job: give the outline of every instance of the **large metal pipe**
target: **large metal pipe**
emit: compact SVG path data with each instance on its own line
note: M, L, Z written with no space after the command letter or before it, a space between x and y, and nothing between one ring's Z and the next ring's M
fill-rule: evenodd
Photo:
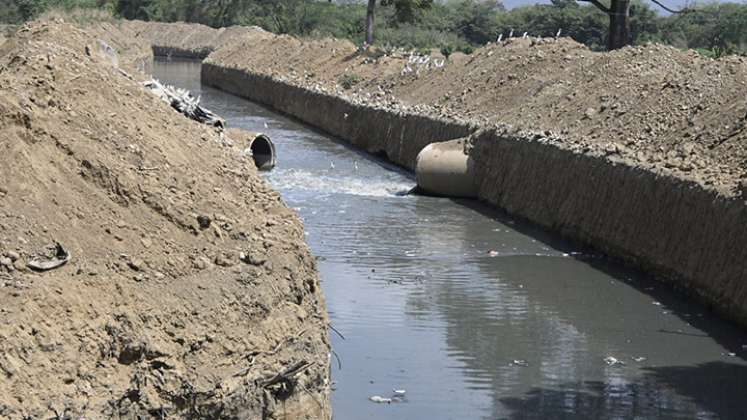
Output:
M256 167L260 170L270 170L274 168L277 160L275 146L268 136L264 134L251 132L237 128L230 128L224 133L228 138L243 151L244 155L252 157Z
M469 157L465 152L466 138L429 144L418 154L416 164L416 179L420 191L428 194L451 197L477 198L477 189L474 177L469 164Z
M260 170L271 170L276 164L276 155L275 146L268 136L261 134L255 134L249 144L249 149L256 166Z

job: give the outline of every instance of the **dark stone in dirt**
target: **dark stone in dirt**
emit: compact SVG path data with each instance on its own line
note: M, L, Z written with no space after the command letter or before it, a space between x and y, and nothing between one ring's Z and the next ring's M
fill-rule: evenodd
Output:
M127 264L132 270L137 271L143 271L145 268L145 262L139 259L131 259Z
M222 254L219 254L215 259L215 264L222 267L231 267L231 266L235 265L235 261L230 257L226 255Z
M200 229L204 230L205 229L209 228L211 224L211 220L209 216L201 215L197 217L197 219Z
M258 252L254 251L253 252L249 252L244 259L244 263L245 262L252 265L258 266L263 264L267 262L267 257Z

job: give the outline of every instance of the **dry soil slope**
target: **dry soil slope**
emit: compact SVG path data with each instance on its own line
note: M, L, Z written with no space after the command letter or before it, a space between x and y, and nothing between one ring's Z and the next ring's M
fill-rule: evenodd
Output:
M263 181L240 150L215 131L183 118L114 66L99 37L62 23L33 23L0 47L0 254L4 255L0 269L0 418L96 417L187 416L206 418L329 418L327 318L313 259L305 245L300 220ZM57 240L71 252L73 260L61 268L41 274L28 271L23 264ZM290 381L270 379L288 367L308 365ZM137 55L119 55L117 61L131 74ZM124 40L130 36L121 33L106 40L108 46Z
M217 29L200 24L176 22L172 23L133 21L123 21L120 26L138 38L146 40L151 44L156 55L167 55L175 57L194 58L203 58L219 47L242 37L247 34L260 33L266 32L257 27L235 26Z

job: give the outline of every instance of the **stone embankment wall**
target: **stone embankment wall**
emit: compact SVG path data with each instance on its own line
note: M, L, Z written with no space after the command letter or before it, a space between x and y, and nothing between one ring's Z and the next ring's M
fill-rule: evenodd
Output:
M442 141L465 136L475 129L466 124L451 122L431 117L412 114L400 114L353 103L332 94L312 90L286 83L266 75L252 74L236 69L224 68L217 64L204 62L202 68L202 81L207 84L266 105L323 130L371 153L384 156L394 163L413 170L417 155L426 145L435 141Z
M745 286L747 251L747 209L742 199L656 169L644 166L597 151L570 147L568 142L542 134L485 126L483 130L472 124L353 102L335 93L302 85L276 73L223 63L219 58L210 57L203 63L202 78L204 83L269 106L407 168L413 169L417 153L428 144L470 135L470 159L479 187L479 199L506 211L591 246L634 267L646 270L706 303L725 317L747 326L747 290Z
M621 162L611 162L608 158L574 152L554 144L549 139L492 129L473 135L471 156L479 186L479 199L589 245L607 254L621 259L633 266L654 274L705 303L724 316L747 326L747 289L744 284L747 252L741 244L747 243L747 208L741 199L726 198L691 182L660 174Z

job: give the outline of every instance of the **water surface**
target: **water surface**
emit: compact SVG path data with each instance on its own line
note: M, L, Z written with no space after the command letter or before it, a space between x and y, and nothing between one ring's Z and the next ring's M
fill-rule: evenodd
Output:
M639 273L628 271L594 254L472 202L400 195L414 185L414 178L383 161L367 156L299 123L247 101L199 84L199 62L157 62L153 73L162 80L201 95L203 104L227 119L229 126L264 132L277 144L279 166L265 176L304 220L308 242L317 258L332 323L346 339L332 333L333 345L342 367L333 358L333 411L336 419L659 418L747 419L747 335ZM406 389L406 401L379 405L368 400L370 396L391 397L393 389Z

